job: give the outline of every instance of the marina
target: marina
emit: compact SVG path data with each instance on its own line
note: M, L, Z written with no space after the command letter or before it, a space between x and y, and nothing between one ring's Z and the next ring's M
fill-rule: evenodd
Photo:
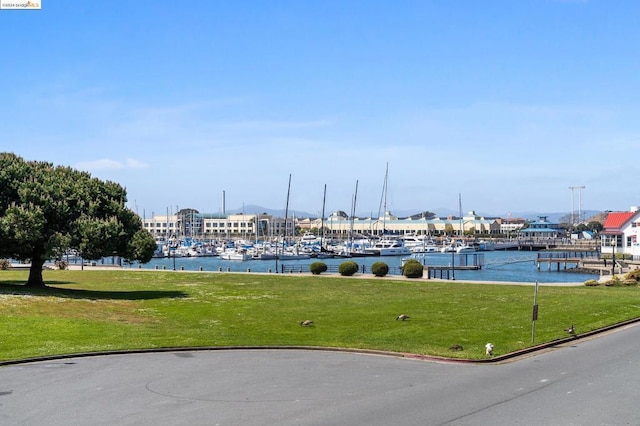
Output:
M522 282L552 283L557 282L580 282L599 277L596 273L572 272L570 268L558 270L548 270L537 266L538 252L489 251L478 253L421 253L418 259L428 268L442 271L442 278L447 279L447 271L455 275L455 280ZM330 270L339 266L343 261L350 260L356 262L365 274L370 274L370 268L373 263L380 261L385 262L390 268L390 275L399 274L403 260L413 256L371 256L351 258L313 258L289 260L281 259L236 261L223 259L218 256L210 257L188 257L156 258L145 264L132 264L123 267L145 269L187 271L223 272L288 273L308 273L311 262L321 261L328 265Z

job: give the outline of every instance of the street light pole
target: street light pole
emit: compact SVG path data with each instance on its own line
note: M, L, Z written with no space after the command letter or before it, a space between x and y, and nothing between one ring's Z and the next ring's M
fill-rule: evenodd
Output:
M452 255L451 261L452 269L452 280L455 280L455 249L453 246L451 251Z
M612 269L611 273L612 277L614 276L615 272L615 265L616 261L615 254L615 249L617 242L617 238L618 237L614 236L611 242L612 250Z

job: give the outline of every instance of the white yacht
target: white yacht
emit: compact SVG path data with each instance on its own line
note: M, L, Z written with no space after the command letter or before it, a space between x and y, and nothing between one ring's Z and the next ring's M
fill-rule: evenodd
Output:
M411 250L405 246L402 240L398 239L393 239L383 238L375 243L372 247L365 249L365 252L374 255L383 256L411 255Z

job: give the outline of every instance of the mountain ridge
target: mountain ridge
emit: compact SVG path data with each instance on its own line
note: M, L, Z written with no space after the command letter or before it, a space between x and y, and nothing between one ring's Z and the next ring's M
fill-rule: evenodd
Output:
M528 220L535 220L542 216L546 217L551 222L560 222L570 216L572 212L545 212L524 211L520 212L509 212L501 214L496 214L484 212L475 212L476 215L487 218L518 218ZM280 217L285 217L285 209L271 209L255 205L246 205L241 208L233 209L228 209L226 213L239 214L265 214ZM459 217L459 211L441 207L429 211L433 213L438 217L445 218L451 216ZM318 213L313 214L308 212L296 210L288 211L289 217L308 218L318 218ZM423 212L419 210L410 210L404 209L390 212L395 216L400 217L409 217ZM582 217L586 220L602 212L595 210L582 210ZM356 217L369 217L371 212L357 212ZM324 212L327 216L334 212ZM464 211L463 215L468 214L470 211Z

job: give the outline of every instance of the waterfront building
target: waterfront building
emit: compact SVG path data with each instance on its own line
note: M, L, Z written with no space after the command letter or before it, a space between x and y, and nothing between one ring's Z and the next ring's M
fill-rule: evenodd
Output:
M176 214L158 215L152 214L152 218L143 218L143 225L156 239L181 238L222 239L233 238L256 239L266 239L279 236L293 235L295 225L293 219L289 218L286 222L286 231L284 218L279 218L264 214L217 214L201 213L191 209L183 209Z
M526 220L522 218L513 218L510 217L506 218L500 218L496 220L500 225L500 233L507 235L518 232L525 226Z
M606 216L601 234L601 253L613 253L632 256L634 260L640 259L640 239L638 235L640 227L640 208L634 205L628 212L609 212Z
M152 214L152 218L143 218L144 228L157 238L183 237L220 239L227 238L262 239L267 237L286 236L293 236L296 232L306 232L317 230L319 236L322 232L326 238L341 239L362 236L381 236L386 233L399 236L410 235L430 235L434 236L447 235L495 235L503 232L501 221L495 218L486 218L471 211L461 217L451 216L444 218L437 217L428 219L417 216L400 218L387 211L379 217L351 217L343 211L335 211L323 220L319 218L287 218L285 231L285 218L264 214L217 214L201 213L192 209L183 209L176 214L158 215Z
M562 238L566 236L566 231L559 226L561 224L549 222L547 216L539 216L537 221L530 222L527 227L523 227L519 232L519 236L526 238L543 239L549 239Z
M472 210L462 217L454 217L425 219L413 217L400 218L387 211L380 217L350 217L342 211L338 211L331 214L324 220L307 218L300 222L300 228L307 230L315 228L320 230L323 225L325 237L340 239L345 239L351 236L380 236L384 234L403 235L456 235L496 234L500 233L500 223L495 219L491 219L476 215Z

